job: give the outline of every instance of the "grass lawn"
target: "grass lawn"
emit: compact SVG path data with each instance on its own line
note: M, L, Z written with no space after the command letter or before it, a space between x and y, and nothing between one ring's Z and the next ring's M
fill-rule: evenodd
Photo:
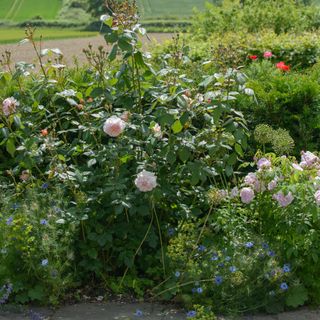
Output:
M40 16L44 20L52 20L56 18L58 12L62 6L62 0L0 0L0 20L8 20L16 22L23 21L30 19L36 16Z
M184 18L192 15L193 8L196 8L202 11L205 7L205 3L211 0L160 0L162 1L156 0L137 0L139 9L143 19L151 19L157 17L166 18L164 17L175 18Z
M44 40L54 39L71 38L78 38L94 36L98 34L97 32L82 31L69 29L42 28L39 28L35 34L39 36L42 35ZM18 42L24 38L24 29L12 28L7 28L5 29L0 29L0 44Z

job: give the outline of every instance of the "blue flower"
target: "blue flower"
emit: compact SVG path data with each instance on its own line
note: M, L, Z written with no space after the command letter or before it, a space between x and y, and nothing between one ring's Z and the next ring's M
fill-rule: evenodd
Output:
M199 245L198 247L198 251L200 252L204 252L206 249L207 248L203 245Z
M290 264L284 264L283 268L283 272L286 273L290 272L291 271Z
M175 232L174 228L169 228L168 230L168 234L169 236L173 236L175 233Z
M266 243L262 243L262 248L264 249L268 249L269 247L270 246Z
M139 317L143 316L143 312L140 310L138 308L134 314L135 316Z
M175 273L175 277L179 278L181 274L179 271L176 271Z
M225 261L230 261L231 259L231 257L230 256L226 256L225 259Z
M214 253L211 258L211 261L217 261L219 258L218 254L216 253Z
M43 183L41 187L43 189L47 189L49 186L49 184L47 183Z
M282 284L281 282L280 288L285 291L288 290L288 286L287 283L283 282Z
M215 283L218 285L222 284L223 280L222 276L216 276L215 279Z
M47 225L47 223L48 223L46 219L41 219L40 222L41 225Z
M200 287L196 289L198 294L201 294L203 291L204 290Z
M231 271L229 272L233 272L232 273L236 271L237 270L235 266L230 266L229 270Z
M252 242L247 242L245 245L246 248L252 248L254 245L254 243Z
M218 267L222 267L220 268L224 267L224 262L223 264L222 262L218 264Z
M47 266L48 264L48 259L43 259L41 262L42 267L43 266Z
M193 310L189 311L187 313L187 318L192 318L196 316L197 312Z
M13 219L13 217L11 216L7 219L6 224L8 225L12 225Z
M271 257L275 256L275 252L271 250L269 250L268 253L269 256Z

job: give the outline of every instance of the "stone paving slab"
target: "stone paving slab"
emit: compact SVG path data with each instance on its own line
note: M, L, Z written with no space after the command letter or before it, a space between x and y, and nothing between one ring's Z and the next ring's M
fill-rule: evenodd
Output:
M147 303L128 304L122 303L83 303L79 304L64 306L55 311L47 309L36 309L34 311L42 315L44 320L134 320L138 319L145 320L182 320L186 319L186 313L173 307ZM302 309L297 311L282 313L278 315L259 315L242 317L240 320L320 320L320 310L314 310ZM28 315L26 311L13 310L11 311L0 311L0 320L33 320L33 318ZM141 316L136 316L135 314L137 310L143 311ZM228 318L220 317L219 320L228 320ZM41 320L35 317L34 320Z

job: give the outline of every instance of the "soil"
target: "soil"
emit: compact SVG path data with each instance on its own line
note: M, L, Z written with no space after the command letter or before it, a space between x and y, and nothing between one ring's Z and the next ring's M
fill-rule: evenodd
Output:
M81 65L87 61L85 56L82 50L89 47L87 46L91 44L95 50L100 46L104 46L107 50L108 48L103 37L104 36L94 36L96 37L78 38L73 39L53 40L43 41L42 46L43 49L48 48L52 49L55 48L59 48L62 52L64 56L64 63L69 66L74 64L75 58L79 63ZM12 44L0 45L0 56L6 49L12 53L12 61L15 63L21 61L31 63L38 64L37 58L33 48L30 43L26 43L22 44ZM142 40L143 43L146 48L153 46L166 40L172 38L172 34L168 33L152 33L147 35L149 37L144 36Z
M132 320L136 319L151 320L186 320L186 313L172 306L146 303L128 303L114 302L102 303L81 303L62 307L58 310L42 309L34 309L30 313L30 309L15 309L4 311L0 311L0 320L25 320L29 319L44 320ZM283 313L276 315L264 315L246 316L238 319L241 320L320 320L320 310L310 310L304 308L296 311ZM223 317L219 317L219 320L231 320L231 318ZM142 312L140 315L136 312Z

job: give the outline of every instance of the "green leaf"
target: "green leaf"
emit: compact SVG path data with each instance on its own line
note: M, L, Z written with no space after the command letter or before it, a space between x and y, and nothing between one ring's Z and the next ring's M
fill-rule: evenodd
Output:
M28 296L29 296L31 300L37 300L41 301L44 296L44 288L42 286L38 285L33 288L34 289L29 289L28 292Z
M235 151L241 156L243 156L244 155L241 145L237 144L235 146Z
M112 44L110 43L114 43L118 41L118 36L116 32L112 31L108 32L108 33L104 35L104 37L107 43Z
M180 121L181 120L176 120L171 127L174 133L178 133L182 131L183 127Z
M185 162L190 158L191 154L190 150L187 147L183 146L184 147L180 148L178 153L179 157L181 160L181 161Z
M118 41L119 48L124 51L126 51L131 52L133 49L133 47L129 41L124 37L120 37Z
M118 49L118 45L115 44L115 46L114 44L108 56L108 59L111 61L115 60L115 59L117 55Z
M89 168L95 165L97 162L95 158L90 159L87 163L87 164Z
M305 287L301 285L301 286L294 287L290 289L288 295L286 299L286 304L287 306L296 308L296 307L304 305L304 304L308 299L308 293Z
M7 141L6 145L6 149L9 154L10 154L13 158L16 150L15 143L15 142L13 138L9 138Z

